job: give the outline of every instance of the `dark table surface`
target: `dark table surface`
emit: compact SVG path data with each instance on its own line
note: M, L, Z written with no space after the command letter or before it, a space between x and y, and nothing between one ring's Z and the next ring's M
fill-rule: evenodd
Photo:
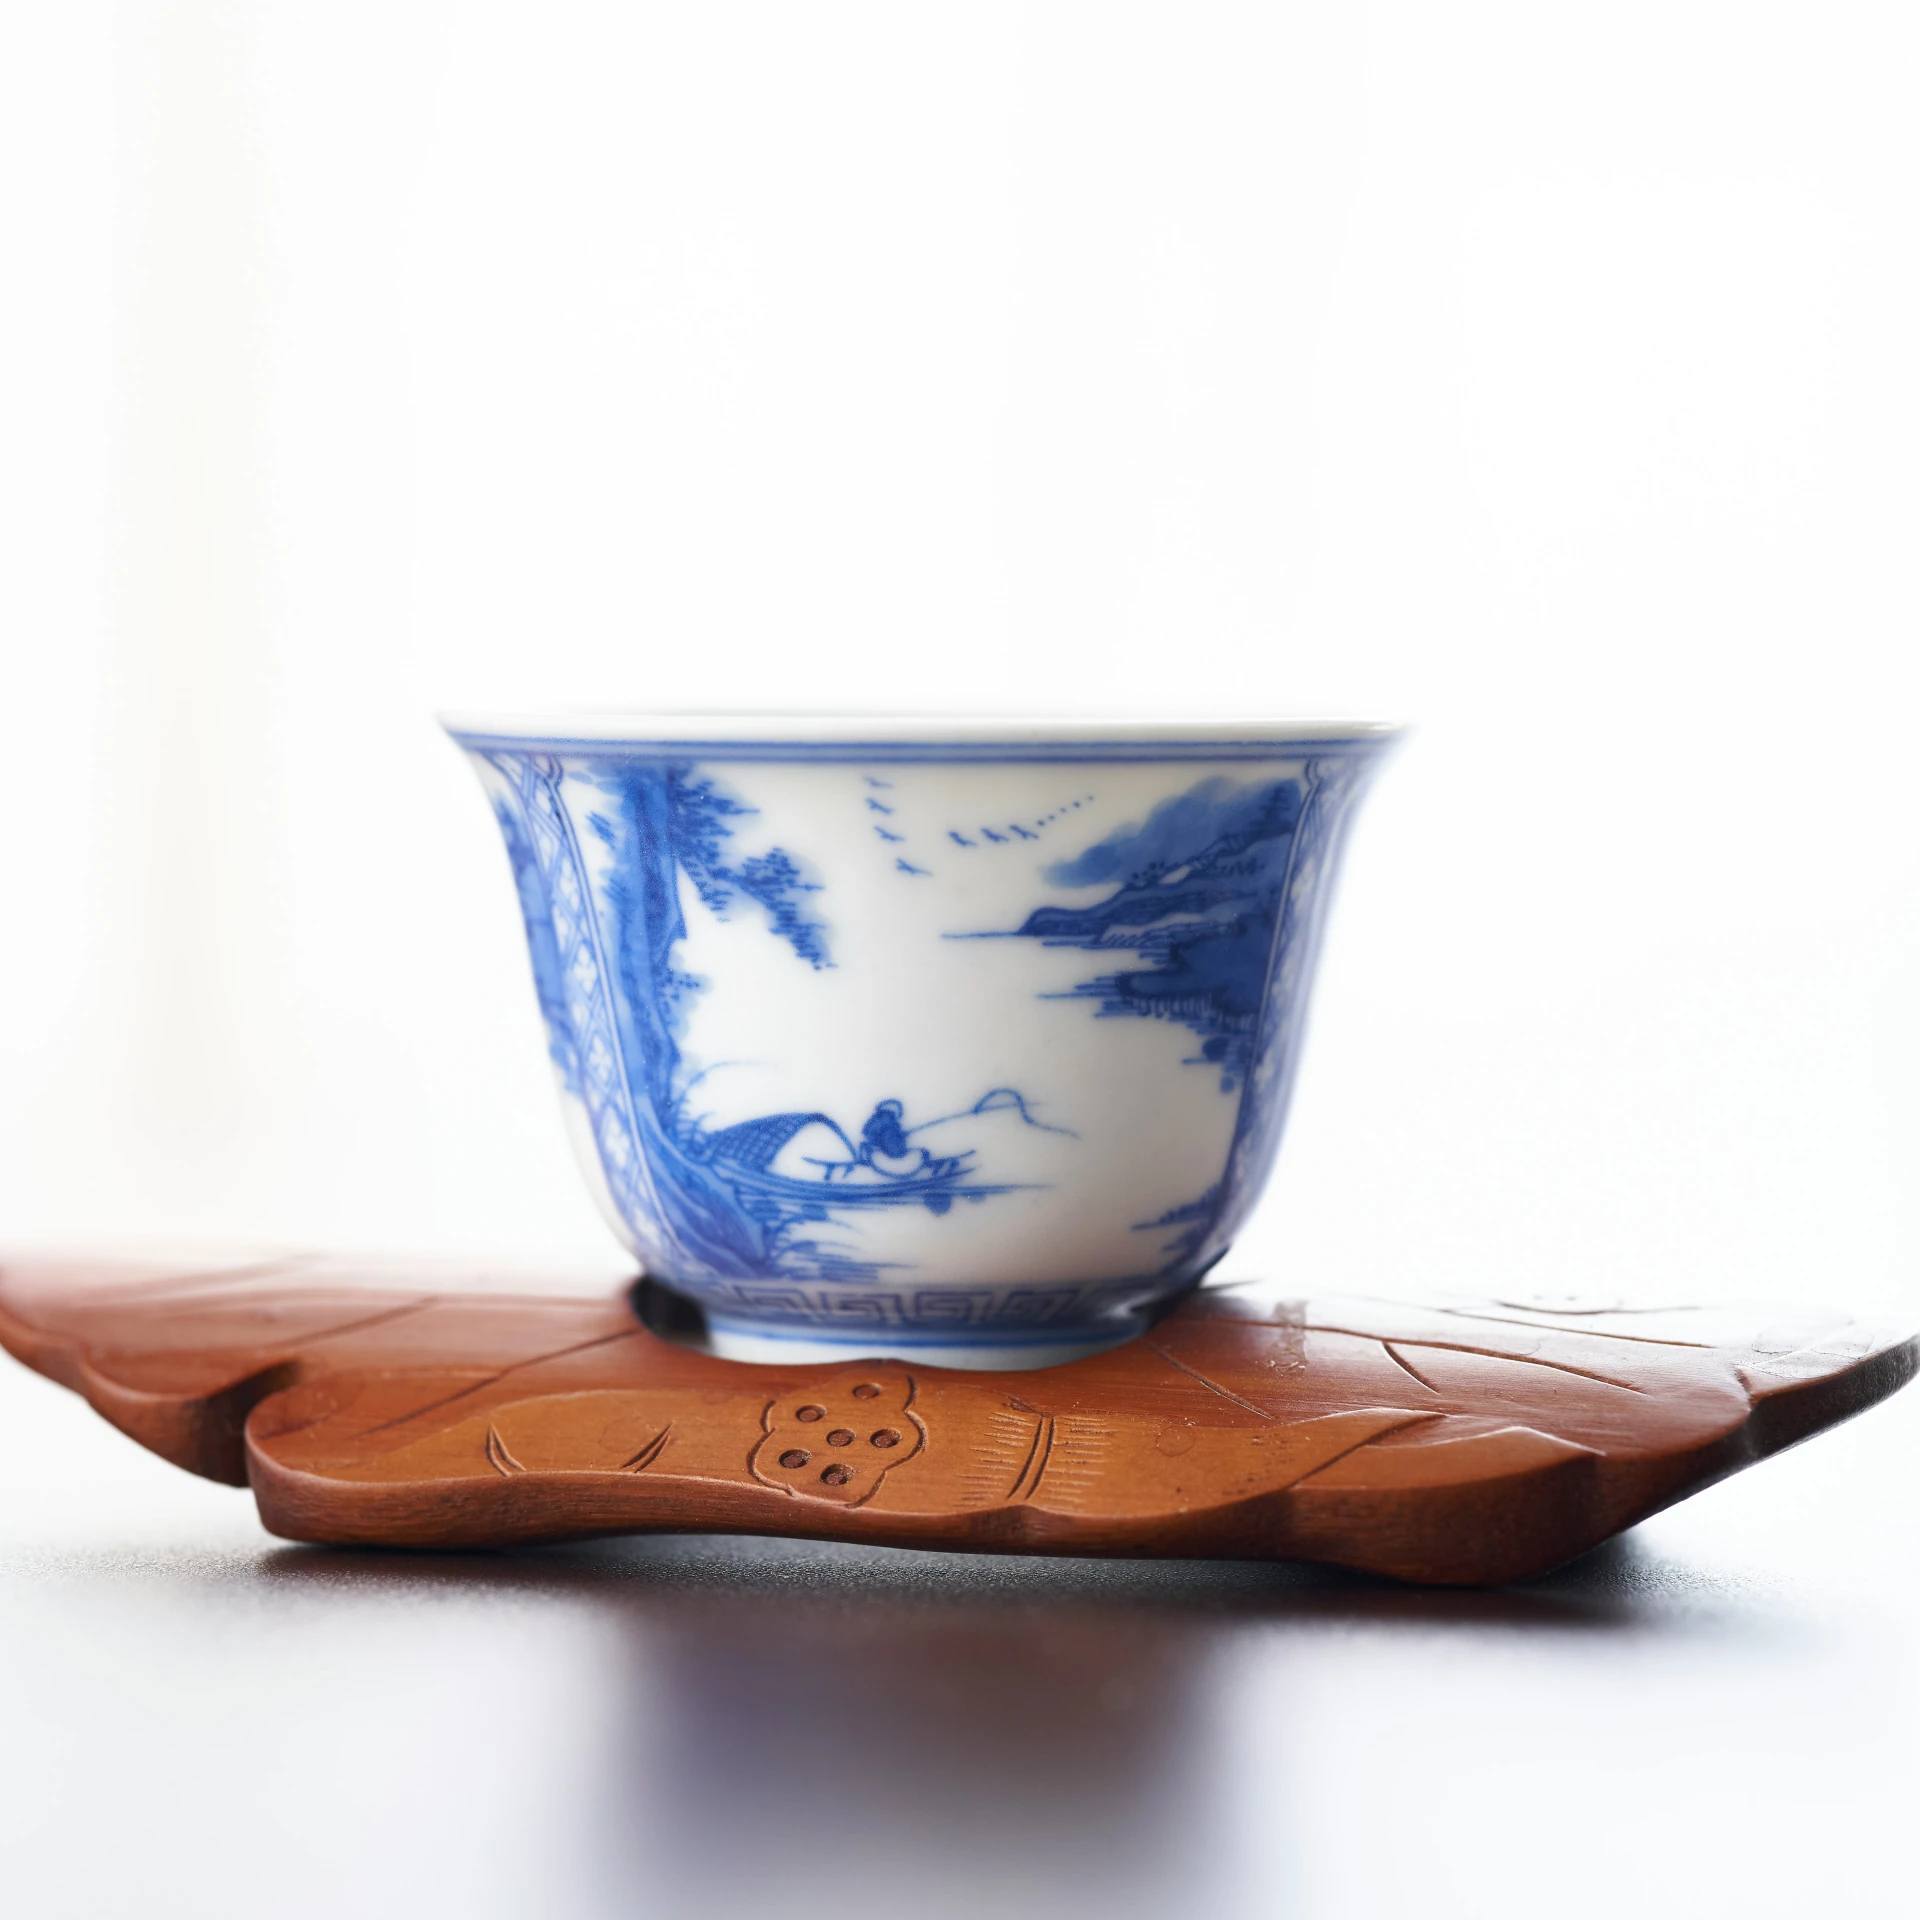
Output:
M244 1493L193 1480L136 1449L60 1388L0 1361L0 1906L24 1917L111 1914L578 1916L978 1912L1125 1915L1740 1915L1894 1912L1914 1896L1904 1839L1920 1779L1915 1713L1920 1519L1909 1481L1920 1433L1920 1388L1681 1506L1544 1582L1494 1592L1420 1591L1289 1565L1008 1560L725 1538L658 1537L516 1553L419 1557L287 1547L262 1533Z

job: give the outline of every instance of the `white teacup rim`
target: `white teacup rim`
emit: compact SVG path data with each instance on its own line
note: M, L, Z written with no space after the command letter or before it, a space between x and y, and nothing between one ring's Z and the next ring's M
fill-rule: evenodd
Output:
M583 709L536 712L447 712L436 718L458 740L656 744L767 743L982 745L1076 744L1158 746L1249 744L1284 746L1326 740L1391 742L1407 733L1405 723L1315 715L1202 716L978 714L780 710L656 711Z

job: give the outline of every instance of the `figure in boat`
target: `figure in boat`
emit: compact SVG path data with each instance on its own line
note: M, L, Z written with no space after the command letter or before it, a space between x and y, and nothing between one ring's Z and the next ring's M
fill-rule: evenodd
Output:
M937 1156L909 1140L902 1101L890 1099L878 1103L864 1124L857 1144L830 1116L816 1112L779 1113L730 1127L710 1136L706 1144L714 1163L778 1178L845 1185L885 1186L950 1179L964 1172L972 1155Z
M914 1134L931 1135L941 1128L966 1133L1010 1122L1021 1129L1073 1137L1066 1130L1035 1120L1021 1095L1011 1089L995 1089L962 1113L947 1114L912 1129L905 1124L904 1102L892 1098L880 1100L864 1122L857 1143L828 1115L817 1112L785 1112L737 1124L705 1137L703 1158L734 1173L880 1192L905 1188L941 1187L972 1172L977 1155L970 1146L943 1155L915 1142Z
M841 1178L853 1178L855 1167L864 1167L888 1180L939 1179L959 1172L967 1155L941 1158L911 1143L904 1127L904 1104L896 1099L880 1100L865 1123L853 1164Z

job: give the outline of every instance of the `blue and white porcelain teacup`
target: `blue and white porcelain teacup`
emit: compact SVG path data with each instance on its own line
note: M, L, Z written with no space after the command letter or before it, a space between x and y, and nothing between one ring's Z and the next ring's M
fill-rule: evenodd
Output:
M1357 800L1394 734L1377 725L1088 723L774 717L587 716L447 721L480 773L508 844L564 1108L588 1183L617 1234L656 1280L699 1302L717 1352L746 1360L911 1355L953 1366L1021 1367L1072 1359L1131 1336L1220 1259L1261 1190L1276 1153L1333 871Z

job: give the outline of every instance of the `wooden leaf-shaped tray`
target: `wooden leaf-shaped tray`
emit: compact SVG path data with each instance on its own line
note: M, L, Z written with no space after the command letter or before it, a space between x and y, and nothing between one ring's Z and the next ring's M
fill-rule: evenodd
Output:
M1276 1306L1227 1291L1196 1294L1136 1342L1100 1356L1037 1372L971 1373L897 1360L766 1367L727 1362L649 1331L629 1290L576 1298L490 1292L477 1276L319 1259L191 1272L25 1262L0 1265L0 1345L77 1393L132 1438L189 1471L253 1489L265 1526L295 1541L461 1549L643 1530L744 1532L971 1551L1299 1558L1426 1582L1487 1584L1540 1574L1705 1485L1872 1405L1913 1375L1916 1340L1827 1312L1790 1317L1693 1308L1552 1310L1524 1303L1409 1304L1331 1295Z

